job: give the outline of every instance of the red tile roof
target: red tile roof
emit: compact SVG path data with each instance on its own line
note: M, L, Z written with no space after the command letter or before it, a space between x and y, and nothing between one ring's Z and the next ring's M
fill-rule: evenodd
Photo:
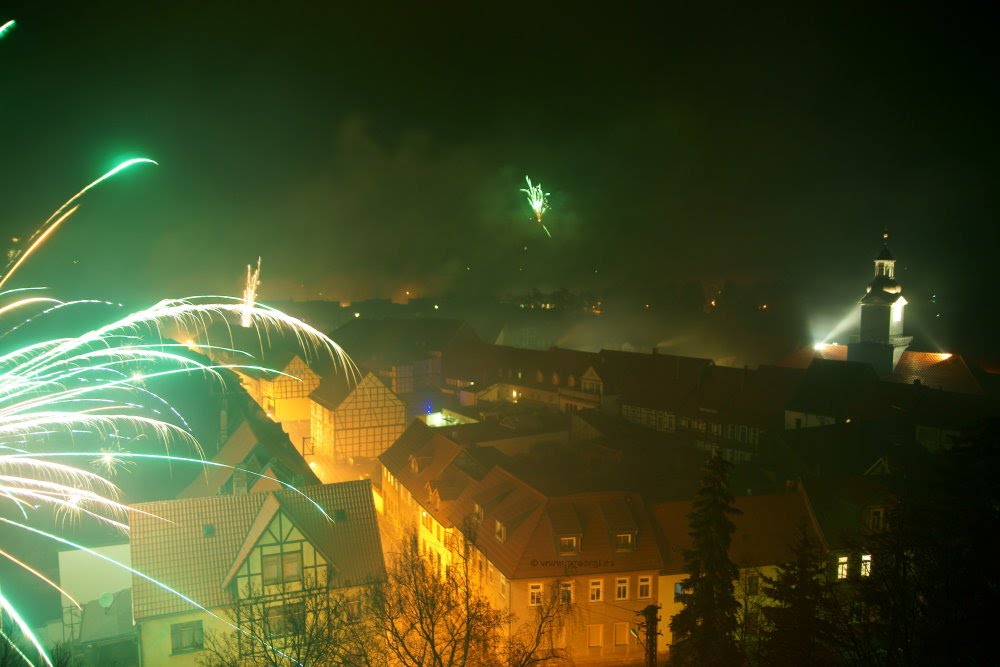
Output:
M743 513L732 517L735 528L728 556L739 568L760 567L788 562L791 557L791 548L798 536L798 525L804 518L812 531L812 538L825 549L825 542L803 492L736 497L734 506ZM665 574L680 574L685 572L683 551L692 547L688 519L692 506L692 501L659 503L651 509L660 535Z

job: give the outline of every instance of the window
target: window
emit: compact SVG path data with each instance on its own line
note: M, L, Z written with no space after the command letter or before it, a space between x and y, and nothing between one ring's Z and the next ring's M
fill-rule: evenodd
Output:
M683 584L680 581L674 584L673 602L677 603L682 602L684 593L685 593Z
M589 600L592 602L598 602L603 600L603 579L590 579L589 594Z
M266 632L271 637L287 636L294 633L304 625L304 605L300 602L268 607L266 611Z
M574 581L564 581L560 583L560 601L564 604L572 604L574 601Z
M614 623L614 644L617 646L623 646L628 643L629 623L625 622Z
M495 520L495 538L498 542L503 543L506 541L506 529L505 525L498 520Z
M748 596L757 596L759 593L759 576L756 574L748 574L746 580L746 591Z
M508 598L509 592L509 588L510 586L509 581L503 573L500 573L500 597L504 599Z
M578 552L579 548L579 544L578 537L575 536L559 537L559 550L560 554L574 554Z
M473 508L475 520L481 522L484 517L484 511L482 506L478 503L474 503L474 508Z
M883 528L883 524L884 518L882 508L872 508L869 512L868 528L874 532L880 532Z
M861 558L861 569L860 574L862 577L866 577L870 576L871 572L872 556L869 554L864 554Z
M629 577L621 577L616 579L615 590L615 596L616 600L625 600L629 599Z
M268 585L297 582L302 580L302 551L284 553L262 555L262 566L263 584Z
M603 644L603 624L595 624L593 625L587 625L588 647L601 647Z
M615 545L616 551L631 551L634 547L634 537L633 533L627 532L625 533L618 533L615 537Z
M836 579L841 580L846 579L848 575L848 556L839 556L837 562Z
M542 604L543 588L543 584L539 583L534 583L529 585L529 606L539 606Z
M433 521L431 516L425 510L421 510L421 519L424 529L430 532L433 532Z
M171 625L172 654L175 654L203 650L203 633L202 620Z
M494 567L492 562L487 562L488 583L489 582L491 586L494 582Z
M639 599L647 599L651 597L651 576L640 576L638 579L638 588L637 595Z
M359 620L361 616L361 602L359 598L352 598L347 601L347 607L346 612L348 620Z

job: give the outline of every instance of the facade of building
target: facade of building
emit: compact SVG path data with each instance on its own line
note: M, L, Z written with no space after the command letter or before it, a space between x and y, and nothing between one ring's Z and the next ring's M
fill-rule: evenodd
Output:
M457 554L468 548L473 581L494 607L511 612L518 618L507 630L516 634L521 623L530 623L535 609L550 595L558 594L567 608L542 644L579 664L639 664L644 652L636 637L637 613L657 599L658 574L661 562L657 542L642 500L637 494L616 492L547 496L498 465L490 464L483 447L466 448L445 436L441 431L416 423L380 458L387 519L403 532L414 531L422 554L442 572L459 562Z
M248 593L260 598L268 616L276 619L317 589L350 597L367 585L385 578L385 569L370 482L362 480L283 491L146 503L134 506L131 531L131 558L134 569L144 575L133 577L133 615L139 634L142 665L197 665L209 633L232 634L234 624L245 622L234 612ZM240 652L256 650L251 644L241 644Z
M324 457L336 463L376 458L401 435L406 425L406 405L373 373L368 371L356 385L348 385L343 379L325 380L311 394L310 422L311 440L303 455Z
M799 536L800 525L805 524L811 539L825 553L827 549L824 537L806 494L801 489L788 493L737 497L734 504L741 513L731 517L735 527L729 551L730 559L740 571L739 580L734 583L737 600L749 626L758 628L760 611L766 603L762 583L764 577L775 577L778 566L792 560L792 547ZM663 562L658 585L660 613L665 622L660 625L659 653L668 653L672 638L667 620L681 611L680 595L684 592L681 583L685 578L683 551L692 547L688 517L693 506L690 501L657 504L652 509L655 523L660 533Z
M310 394L320 386L321 376L298 355L294 354L286 358L273 358L274 363L267 367L279 373L260 371L236 370L242 385L247 392L269 417L281 425L297 448L302 448L310 435L309 429L311 409Z

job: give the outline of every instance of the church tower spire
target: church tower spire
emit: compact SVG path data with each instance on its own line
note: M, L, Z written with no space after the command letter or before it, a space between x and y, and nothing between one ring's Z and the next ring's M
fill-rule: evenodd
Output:
M913 339L903 335L903 318L906 301L902 294L902 288L895 278L895 258L888 247L888 230L884 229L882 236L883 246L874 261L874 277L868 285L865 294L860 300L861 320L858 340L848 345L848 359L870 363L881 376L891 374L903 353Z

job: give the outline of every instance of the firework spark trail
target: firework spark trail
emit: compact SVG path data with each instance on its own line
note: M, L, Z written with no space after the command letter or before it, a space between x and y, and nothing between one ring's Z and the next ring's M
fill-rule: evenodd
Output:
M240 322L241 327L245 328L249 328L251 323L251 318L250 311L255 303L258 289L260 284L261 260L259 256L256 269L252 271L252 266L248 263L243 297L245 312L241 315Z
M15 20L10 20L0 26L0 38L2 38L6 32L13 28L15 24Z
M86 186L60 206L29 238L25 250L16 254L6 268L3 276L0 280L0 289L4 286L17 270L52 233L66 220L76 212L79 206L70 206L91 189L122 171L134 165L146 163L155 165L159 164L148 158L133 158L119 164Z
M292 376L253 364L211 364L179 354L182 345L162 338L164 328L182 331L194 337L208 336L209 327L222 322L229 334L229 346L206 345L206 349L232 351L253 359L233 344L231 324L248 314L260 340L283 331L291 333L307 358L324 355L356 382L358 370L338 345L320 332L297 319L266 306L250 305L235 297L194 297L180 300L166 300L79 335L38 342L0 354L0 502L7 501L24 519L23 523L0 514L1 522L77 547L51 531L28 526L42 508L51 508L56 519L82 517L125 531L128 513L137 511L120 502L118 488L106 475L56 460L58 453L41 451L41 446L55 437L88 434L108 443L151 433L165 447L173 436L198 446L182 418L167 401L139 383L172 375L198 373L213 381L222 381L222 369L267 371L280 376ZM105 450L84 453L92 461L96 456L111 469L116 461L151 460L181 461L197 465L229 467L199 458L147 453L109 453ZM84 303L60 302L32 295L0 309L3 314L35 305L49 312ZM0 597L0 610L8 614L46 662L50 664L38 642L9 600ZM157 581L152 582L200 608L198 603ZM32 569L30 565L0 550L0 557ZM318 511L331 520L322 507L311 501ZM171 414L172 422L155 415ZM294 488L275 479L284 488ZM274 478L245 471L269 479Z
M526 176L525 178L528 188L522 188L520 191L526 194L529 203L536 217L537 221L546 233L550 239L552 235L542 221L544 213L548 210L549 207L547 198L550 194L545 192L540 182L536 185L532 184L530 177Z

